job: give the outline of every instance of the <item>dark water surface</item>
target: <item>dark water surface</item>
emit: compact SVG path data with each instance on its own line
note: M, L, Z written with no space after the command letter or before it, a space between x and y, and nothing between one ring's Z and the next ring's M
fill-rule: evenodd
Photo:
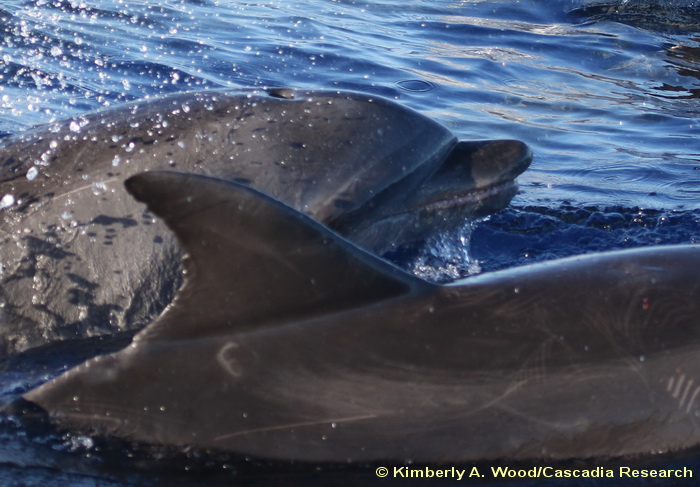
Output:
M697 242L700 232L700 1L646 1L588 2L576 0L351 1L117 0L4 0L0 6L0 133L17 133L34 125L80 115L97 108L175 91L225 87L289 87L357 90L395 99L442 122L463 139L516 138L531 144L535 157L531 168L520 178L521 191L508 209L461 233L472 253L453 248L457 272L485 271L579 253L657 244ZM132 467L101 468L100 448L91 438L34 434L5 420L0 426L0 486L105 486L146 485L157 482L152 474L123 478ZM4 365L0 383L1 402L7 402L49 375L73 353L60 350ZM287 485L277 474L284 471L300 482L310 481L281 467L247 477L226 462L218 466L228 485ZM318 476L342 485L352 474L325 469ZM443 243L433 242L435 253L444 258ZM164 485L176 485L180 480L168 478ZM196 474L181 481L198 483ZM434 485L454 485L444 480Z

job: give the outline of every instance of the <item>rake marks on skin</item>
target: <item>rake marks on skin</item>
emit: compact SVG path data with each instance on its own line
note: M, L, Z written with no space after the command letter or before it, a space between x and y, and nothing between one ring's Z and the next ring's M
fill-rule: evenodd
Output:
M680 375L668 377L666 391L671 394L671 396L678 401L679 409L685 409L686 414L690 412L699 393L700 395L700 385L695 385L695 380L691 378L687 378L685 374L681 373Z

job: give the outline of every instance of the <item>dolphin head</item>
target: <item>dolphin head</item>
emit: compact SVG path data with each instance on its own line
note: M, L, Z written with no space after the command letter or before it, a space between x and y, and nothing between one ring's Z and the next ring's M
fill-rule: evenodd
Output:
M506 207L517 192L516 177L528 167L533 157L528 145L516 140L493 140L489 141L459 141L444 160L428 174L423 171L416 171L386 188L359 208L344 214L330 222L330 226L359 245L380 255L397 248L423 240L438 229L448 230L463 224L465 220L471 220L489 215Z
M428 235L460 225L467 219L479 218L503 209L518 191L514 179L528 167L533 156L525 143L515 140L460 141L445 126L411 109L381 97L362 93L271 89L242 99L239 92L218 94L211 133L216 132L220 144L214 152L209 147L208 174L246 184L284 202L329 227L370 252L383 255L391 249L421 241ZM195 146L200 142L192 139L186 146ZM230 127L222 130L222 118Z
M196 95L181 95L163 100L155 107L147 104L142 108L150 113L168 113L172 106L189 105L187 116L173 115L168 120L170 133L158 147L160 154L171 159L185 147L191 152L178 161L174 169L198 172L248 185L285 203L332 228L348 239L372 252L383 255L389 250L423 240L426 235L461 224L465 220L487 215L505 207L516 193L514 178L528 166L532 155L524 143L510 140L460 141L443 125L409 108L380 97L363 93L272 89L259 92L224 91ZM142 169L153 169L150 156ZM151 155L154 150L150 145L143 151Z

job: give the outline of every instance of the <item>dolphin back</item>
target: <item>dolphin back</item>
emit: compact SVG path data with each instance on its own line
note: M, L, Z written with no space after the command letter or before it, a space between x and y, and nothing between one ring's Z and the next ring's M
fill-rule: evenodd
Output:
M112 434L128 440L178 447L191 446L265 458L312 461L474 461L504 458L525 460L623 456L688 448L700 443L694 427L700 407L697 322L700 289L695 270L700 260L700 247L687 245L603 253L487 274L443 287L425 283L362 251L333 232L275 200L238 184L193 175L150 173L129 180L129 190L166 221L179 238L187 255L185 284L171 306L124 350L90 360L26 394L21 408L45 411L57 425L79 431Z

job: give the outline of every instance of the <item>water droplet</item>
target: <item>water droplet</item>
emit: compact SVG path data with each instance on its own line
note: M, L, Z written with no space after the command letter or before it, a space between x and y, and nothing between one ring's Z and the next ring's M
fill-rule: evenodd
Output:
M102 182L97 182L92 185L92 190L93 194L97 196L103 194L106 190L107 189L106 185Z
M0 209L5 209L10 207L14 205L16 201L14 195L10 194L6 194L0 201Z
M27 172L26 176L29 181L33 180L38 176L39 172L39 171L36 167L32 166Z

